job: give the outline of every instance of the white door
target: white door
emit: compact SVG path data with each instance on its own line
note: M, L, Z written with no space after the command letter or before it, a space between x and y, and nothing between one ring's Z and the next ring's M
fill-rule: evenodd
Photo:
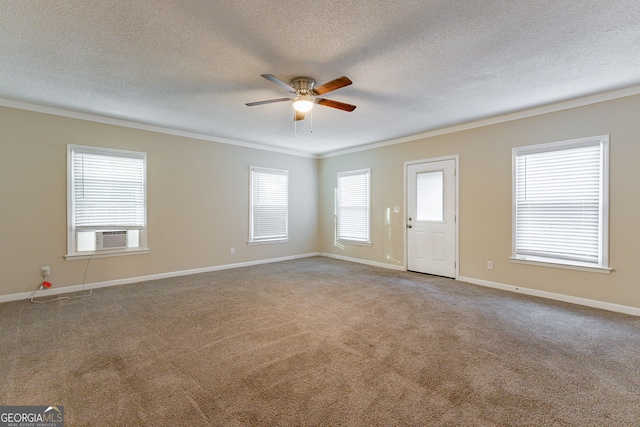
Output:
M408 164L406 172L407 180L407 264L408 270L453 278L456 278L456 178L456 159L443 160L413 164Z

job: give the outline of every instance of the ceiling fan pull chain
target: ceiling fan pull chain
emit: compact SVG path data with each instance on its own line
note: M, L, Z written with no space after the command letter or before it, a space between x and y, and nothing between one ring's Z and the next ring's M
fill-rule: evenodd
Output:
M313 109L311 109L310 114L311 112L310 117L310 133L313 133Z
M294 136L297 137L297 122L295 112L294 113Z

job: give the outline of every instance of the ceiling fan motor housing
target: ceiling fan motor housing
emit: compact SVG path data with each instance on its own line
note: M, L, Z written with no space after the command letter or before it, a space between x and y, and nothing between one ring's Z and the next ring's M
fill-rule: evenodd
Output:
M290 81L290 85L296 90L298 94L306 95L311 93L315 86L315 82L313 79L306 77L296 77Z

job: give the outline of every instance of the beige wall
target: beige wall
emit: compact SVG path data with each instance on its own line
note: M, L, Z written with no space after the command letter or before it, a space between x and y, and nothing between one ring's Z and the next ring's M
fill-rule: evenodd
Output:
M404 266L404 213L403 196L404 162L459 154L460 216L459 274L464 277L634 307L640 307L640 264L637 251L640 246L640 222L637 215L640 210L640 123L637 116L640 110L640 95L591 105L375 149L323 159L321 170L321 252L396 266ZM511 253L511 151L513 147L592 136L610 134L610 265L613 269L611 275L511 263L508 259ZM372 246L341 245L334 242L334 224L333 197L337 172L368 167L372 168ZM401 206L401 214L391 214L391 224L385 223L385 212L395 206ZM486 270L486 260L494 260L494 270Z
M33 291L41 283L40 266L51 265L53 287L65 287L82 283L87 260L66 261L66 144L92 145L147 152L148 244L151 250L150 254L95 259L95 282L101 282L318 252L318 178L319 160L68 118L9 108L0 108L0 296ZM249 165L287 169L290 175L289 243L248 245ZM230 247L235 247L236 255L230 255Z

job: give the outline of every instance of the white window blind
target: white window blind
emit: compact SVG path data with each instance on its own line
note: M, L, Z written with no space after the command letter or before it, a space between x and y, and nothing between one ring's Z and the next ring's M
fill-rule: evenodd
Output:
M361 170L337 173L337 199L336 203L337 211L337 236L338 240L352 241L366 243L370 243L370 169Z
M286 240L288 236L288 171L282 170L251 167L250 216L250 241L254 242L280 240Z
M608 182L605 164L609 137L597 137L514 149L514 257L522 259L537 259L605 267L607 263L606 215L607 203L606 183Z
M136 153L112 150L104 151L93 148L74 147L71 154L73 227L77 230L82 229L142 229L145 225L145 153Z

